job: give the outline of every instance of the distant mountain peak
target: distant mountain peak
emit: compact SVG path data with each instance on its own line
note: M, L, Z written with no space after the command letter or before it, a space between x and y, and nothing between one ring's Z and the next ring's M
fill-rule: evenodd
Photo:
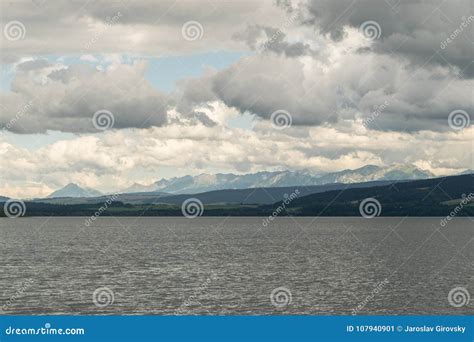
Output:
M130 186L125 189L122 190L121 193L134 193L147 192L151 192L155 190L156 186L153 184L151 184L147 185L136 182Z
M71 197L95 197L100 196L103 194L96 190L89 188L85 187L81 187L74 183L69 183L62 188L55 191L46 197L48 198Z

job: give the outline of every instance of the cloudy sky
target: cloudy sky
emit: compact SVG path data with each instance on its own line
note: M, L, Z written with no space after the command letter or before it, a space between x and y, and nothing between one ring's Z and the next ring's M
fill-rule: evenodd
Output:
M1 22L0 143L0 194L15 197L43 196L71 182L105 191L113 191L137 183L148 184L162 178L191 174L224 172L245 173L265 170L302 169L333 171L373 164L382 166L397 163L413 164L437 175L454 174L473 167L474 109L474 1L434 1L365 0L355 1L286 0L272 1L179 1L1 0Z

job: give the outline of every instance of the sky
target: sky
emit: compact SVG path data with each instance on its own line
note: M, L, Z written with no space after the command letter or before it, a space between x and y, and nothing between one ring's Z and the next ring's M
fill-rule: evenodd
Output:
M437 175L455 174L473 168L474 108L474 6L471 0L437 1L362 0L194 1L89 1L2 0L0 10L2 33L0 47L0 175L0 195L22 198L42 197L71 182L107 192L123 189L134 183L149 184L163 178L204 173L246 173L264 171L305 169L328 172L374 165L411 164Z

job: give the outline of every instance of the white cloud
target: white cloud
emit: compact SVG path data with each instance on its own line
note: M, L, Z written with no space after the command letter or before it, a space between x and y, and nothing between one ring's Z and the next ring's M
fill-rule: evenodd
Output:
M458 133L421 132L416 134L373 131L369 134L359 121L349 130L324 127L303 128L293 127L284 132L273 129L267 121L260 121L252 131L222 126L207 127L201 124L190 126L178 124L144 130L123 130L59 141L31 150L15 146L5 141L0 144L3 160L0 169L3 179L0 185L2 195L22 197L35 194L43 196L65 184L72 182L104 191L113 191L124 188L134 182L147 183L158 180L163 174L157 170L172 169L172 176L210 172L214 170L224 172L255 172L263 170L290 169L309 169L327 171L335 171L347 168L357 168L368 164L387 165L399 162L413 163L438 174L459 172L472 166L470 158L466 158L466 151L470 148L474 129L470 128Z

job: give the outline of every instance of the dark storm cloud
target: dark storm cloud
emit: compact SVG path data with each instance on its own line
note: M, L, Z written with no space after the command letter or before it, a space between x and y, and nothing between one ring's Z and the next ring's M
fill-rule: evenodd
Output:
M279 28L256 25L248 26L245 31L234 34L233 38L236 40L245 42L247 46L253 50L261 52L270 51L278 54L282 54L288 57L309 56L314 55L318 52L312 50L310 45L302 42L289 42L286 38L286 34Z
M376 52L405 56L418 65L422 65L426 63L437 63L443 65L452 65L458 67L466 77L474 77L474 46L473 42L474 32L473 2L469 0L457 0L440 2L430 1L394 1L360 0L356 1L344 0L335 1L327 0L310 0L305 8L306 14L305 24L315 26L321 32L329 35L336 41L341 40L344 34L344 27L360 28L363 23L369 21L374 21L380 25L380 38L375 41L374 48ZM445 42L451 37L456 37L449 43Z

